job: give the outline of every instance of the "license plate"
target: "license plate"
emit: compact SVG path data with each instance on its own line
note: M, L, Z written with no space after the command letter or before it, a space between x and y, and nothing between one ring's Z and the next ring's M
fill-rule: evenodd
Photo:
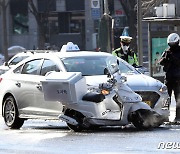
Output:
M150 107L151 105L151 101L145 101L145 103L149 105Z

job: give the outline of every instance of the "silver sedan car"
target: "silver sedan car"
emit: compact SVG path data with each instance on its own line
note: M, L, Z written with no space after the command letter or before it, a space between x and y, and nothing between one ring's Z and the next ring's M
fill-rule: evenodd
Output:
M42 88L41 81L45 80L45 76L48 72L52 71L63 72L82 72L82 75L86 77L87 84L90 86L98 84L106 81L107 77L104 73L104 69L106 66L105 59L112 55L108 53L98 52L82 51L77 52L67 52L63 53L59 52L39 53L33 55L25 59L12 68L4 74L0 76L0 98L2 115L6 124L10 128L19 128L24 124L24 120L31 119L58 119L58 115L62 112L62 104L58 102L45 101ZM169 98L166 87L163 83L148 76L142 74L135 69L131 66L121 59L119 59L119 66L121 71L127 78L127 84L134 90L142 96L143 100L149 104L153 108L160 113L165 114L168 118L168 102Z

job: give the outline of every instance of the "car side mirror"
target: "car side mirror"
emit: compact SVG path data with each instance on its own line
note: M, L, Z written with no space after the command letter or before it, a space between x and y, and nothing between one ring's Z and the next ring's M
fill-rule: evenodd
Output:
M148 70L148 69L142 66L138 66L134 68L136 69L136 70L143 74L147 75L149 71Z
M143 74L145 74L145 71L141 68L135 68L136 70Z
M4 64L4 66L8 66L8 62L4 62L3 66Z

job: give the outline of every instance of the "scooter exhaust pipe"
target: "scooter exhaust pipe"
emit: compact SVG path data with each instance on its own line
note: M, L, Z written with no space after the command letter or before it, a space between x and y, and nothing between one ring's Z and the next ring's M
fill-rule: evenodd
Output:
M63 121L72 125L78 125L78 122L74 119L68 116L64 115L59 115L59 119Z

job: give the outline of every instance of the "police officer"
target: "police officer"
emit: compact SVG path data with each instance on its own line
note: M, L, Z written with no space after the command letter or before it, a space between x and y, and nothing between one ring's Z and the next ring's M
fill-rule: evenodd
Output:
M129 48L132 38L133 37L125 36L120 36L120 46L121 44L120 48L115 49L112 53L113 55L121 58L126 61L130 64L134 66L138 66L138 61L136 53Z
M175 33L171 33L168 37L167 39L167 43L169 46L169 48L163 52L163 53L159 62L163 66L163 70L166 72L165 79L165 84L167 85L169 97L170 95L170 98L173 90L174 92L176 103L176 116L174 121L180 121L180 48L179 43L180 39L179 35Z

